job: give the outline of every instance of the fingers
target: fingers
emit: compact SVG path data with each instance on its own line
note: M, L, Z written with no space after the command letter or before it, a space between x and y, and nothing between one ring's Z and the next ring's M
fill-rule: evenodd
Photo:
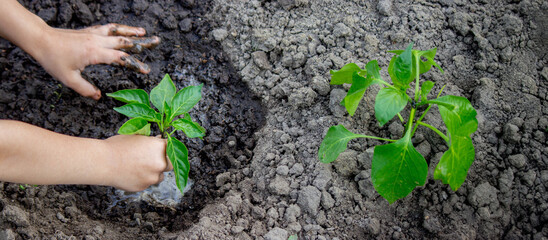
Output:
M110 50L104 49L100 54L99 63L109 64L121 66L125 67L131 70L145 74L149 73L150 69L148 65L138 60L134 57L129 55L126 53L116 50Z
M160 173L159 176L158 180L156 184L157 184L161 183L164 179L164 173Z
M94 26L86 28L83 30L91 33L106 36L143 36L147 33L146 32L144 28L137 27L133 27L125 25L110 23L110 24Z
M103 37L102 41L102 45L106 48L115 49L122 49L128 52L133 53L138 53L142 52L146 48L152 48L156 46L160 43L160 39L155 36L151 37L143 37L139 38L135 37Z
M167 165L165 171L165 172L170 171L174 170L173 169L173 166L171 162L171 161L167 155L166 156Z
M79 71L71 71L71 73L63 79L60 79L60 81L83 96L91 98L95 100L99 100L101 97L101 91L99 90L95 87L89 82L87 80L83 79Z

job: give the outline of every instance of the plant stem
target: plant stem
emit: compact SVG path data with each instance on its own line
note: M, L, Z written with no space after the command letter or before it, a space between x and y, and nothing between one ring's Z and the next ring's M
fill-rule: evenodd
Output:
M420 56L416 55L414 55L416 62L416 73L415 94L415 102L418 102L419 98L419 83L420 67L419 62L420 64Z
M396 142L397 140L382 138L373 136L363 135L359 135L360 138L367 138L386 141L392 142Z
M423 120L423 119L426 115L430 109L432 105L430 103L429 105L426 110L425 110L421 116L417 121L419 122ZM439 92L436 98L439 98L444 89L446 85L444 85ZM418 127L418 125L415 125L414 129L412 133L413 136L416 131Z
M421 122L422 120L426 115L430 109L431 107L431 106L430 104L427 108L422 114L417 121L417 122ZM412 134L413 136L416 131L418 127L418 125L415 125L413 130Z
M429 128L435 132L440 136L448 143L449 143L449 138L439 130L436 128L430 125L420 121L417 121L417 124L420 125L424 126L428 128Z
M404 120L400 113L397 114L397 115L402 123L404 123Z

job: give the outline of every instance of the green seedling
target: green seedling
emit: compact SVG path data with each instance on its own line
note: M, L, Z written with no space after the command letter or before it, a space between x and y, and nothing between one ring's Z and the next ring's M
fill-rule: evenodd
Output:
M205 134L205 129L197 123L193 121L188 113L201 99L201 92L203 85L186 87L177 92L176 87L168 74L166 74L160 83L150 91L150 96L143 89L130 89L122 90L112 93L106 95L128 104L114 108L114 110L131 118L119 128L118 133L127 135L136 134L150 136L151 132L151 123L156 123L160 131L162 137L167 139L166 153L173 166L176 179L176 184L182 194L187 183L190 167L188 159L188 149L183 143L172 136L178 130L182 131L188 138L202 138ZM156 109L152 108L153 105Z
M368 138L391 142L387 144L375 146L372 162L371 177L373 185L377 192L390 203L405 197L416 187L424 185L427 177L428 169L426 160L414 147L411 140L419 126L429 128L438 134L448 144L448 149L443 155L434 172L434 179L441 180L455 191L462 185L465 180L468 170L475 159L475 151L470 135L476 131L478 126L477 113L467 98L448 95L440 97L443 86L436 98L430 100L428 96L435 83L427 80L419 84L419 76L429 71L433 65L443 73L441 67L433 60L436 53L436 48L425 51L413 50L411 42L405 50L388 51L394 54L387 69L393 84L390 84L382 79L379 73L380 69L376 60L368 62L364 69L353 63L348 64L338 71L331 71L331 85L338 85L346 83L351 85L346 96L341 103L352 117L368 87L375 84L382 86L375 98L375 116L381 127L397 115L404 126L405 132L401 138L396 140L358 134L354 134L341 125L331 126L320 146L318 154L319 160L324 163L334 162L341 153L346 150L349 141L358 138ZM446 134L423 120L433 105L437 105L439 112L446 127ZM410 105L409 117L406 123L400 112ZM414 94L410 96L407 93L409 88L414 79ZM419 106L428 106L417 119Z

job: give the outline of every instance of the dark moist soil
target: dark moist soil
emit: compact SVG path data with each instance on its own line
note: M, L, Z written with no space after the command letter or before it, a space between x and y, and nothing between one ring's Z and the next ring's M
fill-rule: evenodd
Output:
M176 208L165 207L141 201L133 202L120 202L111 208L113 188L96 186L27 186L23 189L17 184L0 182L0 212L8 203L24 210L17 215L19 220L8 222L0 221L0 229L11 228L22 238L34 238L46 236L70 236L104 238L151 238L158 237L157 233L171 232L187 228L197 220L197 214L204 205L223 194L215 184L216 176L230 169L243 169L251 159L254 145L253 132L263 124L263 111L260 105L237 76L218 43L207 38L210 26L199 17L208 11L209 1L200 1L199 5L191 1L161 1L154 3L143 1L23 1L24 6L44 19L50 26L75 29L112 22L144 27L149 35L159 36L163 42L154 49L145 51L135 57L150 65L151 71L148 75L135 73L129 70L110 66L89 66L83 73L84 77L102 90L103 96L98 102L84 98L53 79L26 53L5 40L0 40L0 118L18 120L68 135L101 139L112 137L127 118L111 109L122 104L103 94L123 89L141 88L149 92L162 78L165 73L170 74L178 88L204 83L202 100L189 114L209 131L203 140L188 140L181 134L176 136L189 146L191 167L190 178L196 182Z

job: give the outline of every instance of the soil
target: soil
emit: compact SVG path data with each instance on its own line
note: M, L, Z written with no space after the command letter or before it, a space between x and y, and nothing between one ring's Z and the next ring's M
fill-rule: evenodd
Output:
M105 92L137 87L150 90L165 73L170 73L180 87L205 82L204 96L197 110L191 113L209 131L204 141L189 141L194 186L175 210L145 202L124 202L108 210L112 188L91 186L28 186L22 191L17 184L0 183L0 232L0 238L105 239L286 239L293 234L304 239L546 239L548 235L548 35L548 2L539 0L457 0L411 1L406 0L344 1L279 0L275 1L162 1L154 3L143 1L27 1L26 6L53 26L75 28L110 22L144 26L149 34L157 35L164 41L158 48L146 51L138 57L151 65L152 74L142 75L109 66L97 66L85 70L86 77ZM349 86L329 86L329 69L338 69L350 61L363 66L368 60L377 59L384 75L391 55L387 50L404 48L411 40L418 49L438 48L437 60L446 74L434 70L424 75L424 79L436 82L433 93L446 86L443 93L467 97L478 112L479 129L472 136L476 151L476 158L462 187L456 192L433 178L433 170L447 146L437 135L424 129L418 130L413 144L427 159L430 167L427 185L415 189L409 196L390 205L375 192L370 181L372 149L379 141L362 139L350 142L349 147L334 164L321 164L317 158L318 147L330 126L340 124L357 133L392 138L401 136L403 128L394 120L382 127L375 121L373 105L377 88L368 90L355 115L351 118L339 104ZM60 86L24 52L5 41L0 41L0 118L20 120L69 135L99 138L110 137L126 119L110 109L119 104L106 97L98 102L80 97L70 89ZM425 121L435 126L443 126L440 116L432 113Z

